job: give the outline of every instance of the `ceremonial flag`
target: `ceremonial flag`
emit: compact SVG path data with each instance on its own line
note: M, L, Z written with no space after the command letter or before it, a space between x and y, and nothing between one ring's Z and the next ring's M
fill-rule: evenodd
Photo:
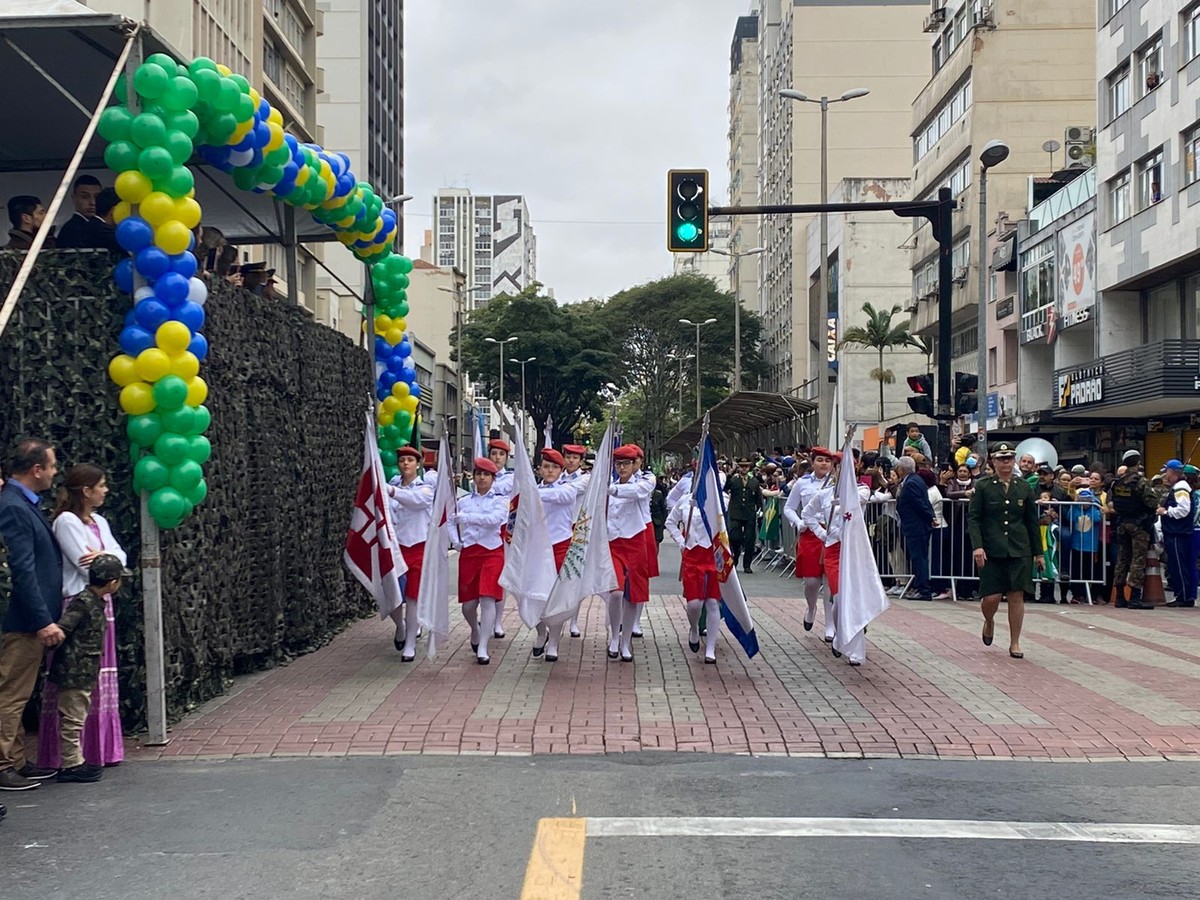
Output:
M713 547L721 590L721 612L727 626L749 657L757 655L759 647L747 601L741 586L733 556L730 552L726 526L724 500L718 476L716 454L708 434L708 418L706 413L703 425L700 459L695 484L694 502Z
M376 428L372 410L367 409L363 468L345 544L344 559L349 570L375 598L381 619L386 617L402 603L403 597L399 579L408 569L400 552L391 520L386 491L386 482L376 442Z
M474 448L474 458L486 457L486 442L484 436L483 418L482 411L477 407L472 407Z
M552 416L548 414L545 422L543 434L543 446L546 448L553 448L553 438L552 429L553 423Z
M449 569L450 525L446 519L455 510L456 492L449 475L449 465L437 466L434 499L425 544L425 552L417 601L418 623L428 636L428 658L435 658L438 645L447 639L450 627L449 594L450 586ZM439 460L450 459L447 438L443 433L439 447Z
M505 563L498 582L516 599L523 622L531 629L542 619L547 601L557 576L552 546L550 542L539 492L529 457L523 443L523 435L517 430L514 441L514 489L511 503L509 543L505 551Z
M861 505L857 481L854 475L851 441L847 439L843 453L843 469L838 482L837 502L833 512L843 518L840 546L839 593L834 606L834 615L836 631L833 647L844 653L849 642L890 605L877 568Z
M571 543L546 605L543 619L550 625L560 625L572 617L586 598L598 594L605 594L618 588L608 541L607 522L607 507L614 425L611 419L603 439L598 445L596 459L573 526Z

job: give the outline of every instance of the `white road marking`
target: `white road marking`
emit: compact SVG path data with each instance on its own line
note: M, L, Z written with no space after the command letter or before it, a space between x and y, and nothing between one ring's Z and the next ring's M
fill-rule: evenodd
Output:
M713 817L587 817L586 832L588 838L615 837L691 837L910 838L1047 841L1107 843L1200 844L1200 826L1142 823L1092 823L925 819Z

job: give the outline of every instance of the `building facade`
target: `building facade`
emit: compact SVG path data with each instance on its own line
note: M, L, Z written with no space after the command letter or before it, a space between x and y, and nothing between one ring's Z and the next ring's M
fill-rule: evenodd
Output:
M730 219L713 219L709 225L709 251L701 253L672 253L674 275L688 274L704 276L713 281L721 291L730 292L732 288L731 256L732 248L732 234L734 227Z
M729 133L729 172L730 176L729 205L748 206L758 203L757 173L759 150L759 86L758 15L738 17L731 48L730 66ZM726 258L729 286L741 308L761 312L759 293L761 254L740 256L748 251L761 247L758 217L732 217L727 251L731 254ZM750 389L755 385L741 385Z

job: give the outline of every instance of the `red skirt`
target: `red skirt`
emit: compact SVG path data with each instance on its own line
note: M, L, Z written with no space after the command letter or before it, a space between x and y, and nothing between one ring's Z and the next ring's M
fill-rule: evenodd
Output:
M720 599L721 595L713 547L696 546L682 550L682 580L684 600Z
M416 600L418 596L423 565L425 542L421 542L410 546L401 545L400 550L407 567L407 572L405 577L404 596L406 600Z
M460 604L486 597L504 599L504 590L498 582L504 567L504 548L486 549L482 545L474 544L463 548L459 555L458 599Z
M648 523L645 528L644 534L646 542L646 571L648 577L656 577L660 575L658 560L658 544L656 539L654 527L652 523Z
M797 543L795 575L798 578L817 578L821 576L821 560L822 550L824 546L823 541L810 531L806 531L801 533Z
M828 583L831 598L838 594L840 585L840 541L825 547L818 538L812 537L818 549L805 560L806 570L802 577L820 578L823 574ZM802 537L810 535L806 531ZM797 572L801 570L798 565Z
M553 545L553 551L556 569L558 571L560 571L571 543L572 538L568 538Z
M643 534L634 537L610 540L610 550L619 589L626 592L630 601L636 603L649 602L649 580L645 566L645 542Z

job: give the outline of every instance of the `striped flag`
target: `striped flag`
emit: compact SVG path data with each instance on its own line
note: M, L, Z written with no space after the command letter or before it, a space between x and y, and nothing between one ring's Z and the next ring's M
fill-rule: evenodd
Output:
M399 578L407 572L407 566L399 550L386 496L386 481L378 451L373 410L367 410L363 468L345 544L344 559L349 570L375 598L381 619L385 618L403 602Z

